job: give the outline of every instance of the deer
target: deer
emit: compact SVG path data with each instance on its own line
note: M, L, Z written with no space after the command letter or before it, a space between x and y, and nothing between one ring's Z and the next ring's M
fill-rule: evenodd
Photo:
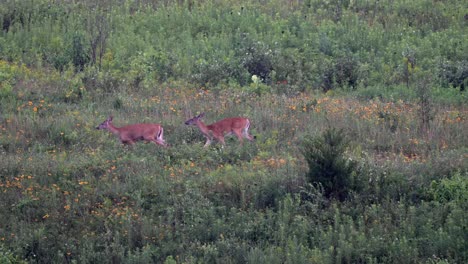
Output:
M204 146L205 148L209 146L214 138L218 141L224 146L225 144L224 136L226 135L235 134L237 137L241 145L243 144L243 137L253 142L254 137L249 134L248 130L250 126L250 121L248 118L240 117L226 118L209 125L205 125L205 123L201 120L205 115L205 113L202 113L186 121L185 120L185 125L192 125L197 126L199 130L203 133L207 140Z
M113 118L114 117L110 116L102 123L95 129L102 130L107 130L118 137L121 143L125 145L132 145L139 141L145 141L154 143L163 146L168 147L163 138L163 128L160 124L150 123L142 123L132 124L121 127L115 127L112 122Z

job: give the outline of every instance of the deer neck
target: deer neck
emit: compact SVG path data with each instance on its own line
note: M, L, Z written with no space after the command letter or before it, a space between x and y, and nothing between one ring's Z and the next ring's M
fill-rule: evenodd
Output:
M107 130L113 134L118 136L119 134L120 136L120 132L119 128L115 127L113 124L109 124L107 127Z
M209 133L209 129L206 125L206 124L199 120L195 123L198 128L199 128L202 133L208 136L209 136L210 132Z

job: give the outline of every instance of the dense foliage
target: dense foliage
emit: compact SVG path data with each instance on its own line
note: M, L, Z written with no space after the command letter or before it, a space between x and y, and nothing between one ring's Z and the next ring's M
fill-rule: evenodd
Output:
M49 66L62 71L72 66L77 71L85 71L88 78L93 79L96 69L113 80L109 85L122 82L126 85L150 87L153 81L184 80L201 85L214 86L225 84L245 86L251 82L251 76L256 75L263 82L281 91L316 89L330 90L339 87L365 87L410 85L418 71L434 76L434 82L443 87L465 87L468 74L468 45L466 41L467 9L463 1L392 1L388 3L379 1L291 1L279 0L266 3L262 1L181 1L177 4L163 1L90 1L10 0L0 6L0 21L3 21L0 56L9 61L20 61L34 67Z
M388 1L358 0L244 1L76 0L6 0L0 4L0 263L464 263L468 261L468 188L467 79L468 75L467 8L465 1L400 0ZM196 128L183 125L186 119L205 111L207 123L231 116L249 116L255 141L239 145L236 138L226 140L226 146L215 145L203 149L204 137ZM169 148L143 143L124 148L113 135L94 128L112 114L116 126L141 122L161 122Z
M342 201L346 200L350 191L356 188L357 184L353 180L355 162L349 161L344 154L347 147L347 140L343 134L343 131L338 131L334 129L328 129L323 134L323 136L305 140L303 154L309 168L307 175L309 182L318 184L324 188L323 194L328 198L334 198Z

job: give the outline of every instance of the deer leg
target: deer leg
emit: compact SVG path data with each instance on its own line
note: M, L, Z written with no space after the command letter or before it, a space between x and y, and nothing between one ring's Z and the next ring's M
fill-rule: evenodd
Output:
M220 137L219 139L218 137L218 140L224 147L225 143L224 137Z
M249 140L252 141L254 139L253 136L251 136L248 132L249 127L247 127L243 129L242 132L243 137L244 137Z
M225 143L224 136L222 132L220 134L219 132L215 133L213 131L213 135L224 147Z
M161 136L160 136L156 138L153 136L147 136L143 138L145 141L152 142L158 145L165 146L166 146L165 142L164 141Z
M205 148L208 147L211 143L211 139L208 137L206 137L207 140L204 146Z
M158 139L155 139L151 141L154 143L165 147L168 145L162 140Z
M240 130L233 130L233 132L237 137L241 145L243 144L243 140L242 133Z
M122 144L130 146L134 145L136 143L132 140L122 140L122 142L121 140Z

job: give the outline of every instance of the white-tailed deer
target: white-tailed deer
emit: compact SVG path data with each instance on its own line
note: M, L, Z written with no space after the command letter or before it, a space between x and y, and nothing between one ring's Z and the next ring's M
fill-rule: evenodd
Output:
M150 142L166 147L167 145L163 138L163 127L159 124L142 123L134 124L129 125L121 127L115 127L112 122L113 117L110 116L102 123L95 128L99 130L105 129L119 137L121 143L129 145L133 145L136 141L140 141L142 140Z
M243 142L243 137L251 141L255 138L253 136L249 135L248 130L250 126L250 122L249 119L241 117L227 118L214 123L209 125L205 125L200 119L204 117L205 113L201 113L201 114L190 119L185 122L186 125L193 125L197 126L207 139L205 147L209 146L213 138L217 139L221 144L225 145L224 136L231 134L235 134L239 140L240 144L244 143Z

